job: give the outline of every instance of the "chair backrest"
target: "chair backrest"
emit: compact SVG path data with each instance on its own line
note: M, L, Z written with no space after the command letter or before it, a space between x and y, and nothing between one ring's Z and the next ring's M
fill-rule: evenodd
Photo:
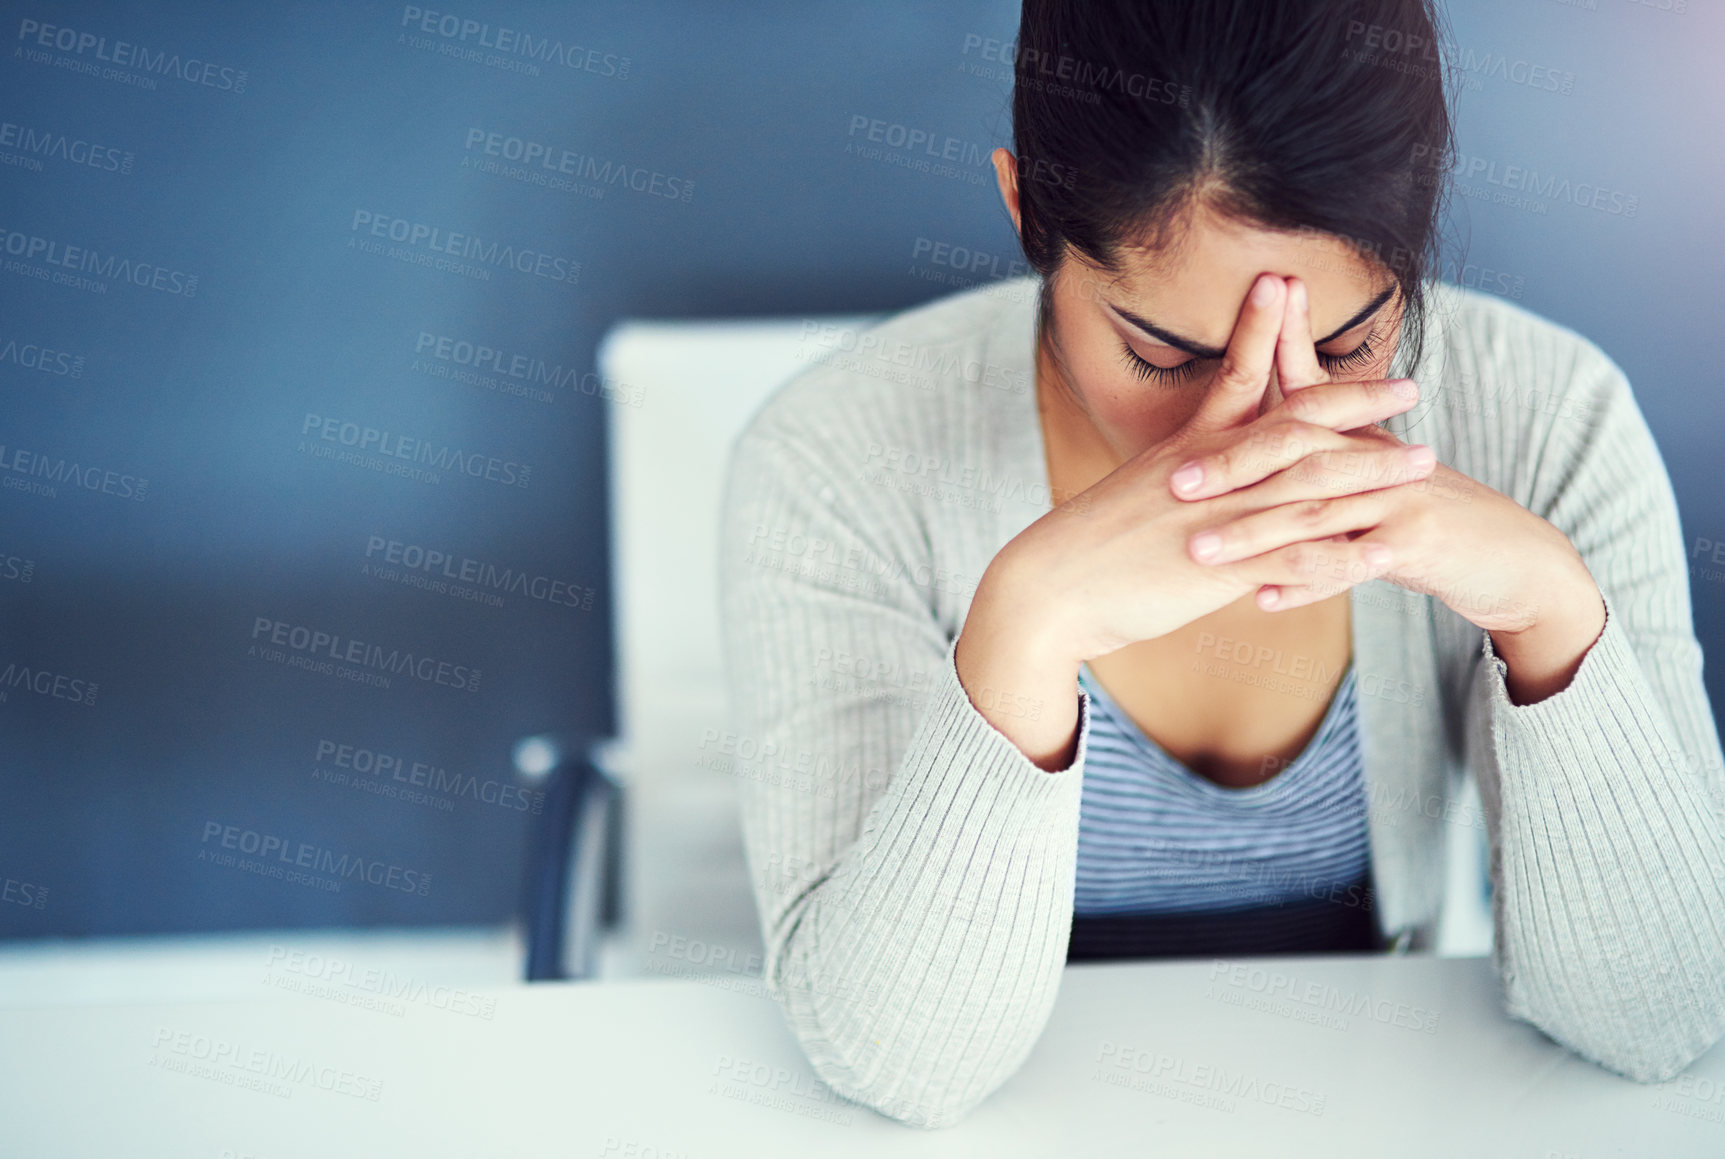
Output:
M623 321L609 331L598 350L602 384L614 392L610 454L612 577L616 614L618 738L598 755L630 793L626 919L637 941L661 937L705 938L744 954L760 941L729 775L714 771L719 737L730 728L718 620L718 531L724 474L733 441L763 402L825 347L806 341L807 323L866 326L868 318L671 322Z

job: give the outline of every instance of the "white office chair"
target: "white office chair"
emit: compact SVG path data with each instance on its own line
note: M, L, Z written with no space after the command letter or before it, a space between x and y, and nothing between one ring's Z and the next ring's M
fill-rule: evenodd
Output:
M598 350L601 382L609 395L613 585L616 613L620 737L598 759L626 792L624 903L629 951L616 968L620 974L679 936L704 948L682 967L722 952L727 968L761 951L758 923L743 854L734 783L730 776L698 766L704 747L730 728L719 631L717 550L722 484L732 442L769 395L828 348L805 338L804 319L678 322L623 321L609 331ZM873 319L823 317L809 322L856 327Z

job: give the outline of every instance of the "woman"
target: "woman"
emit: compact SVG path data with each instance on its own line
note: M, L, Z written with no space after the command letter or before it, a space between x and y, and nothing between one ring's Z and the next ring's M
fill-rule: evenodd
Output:
M1679 522L1664 467L1620 368L1586 338L1509 303L1430 280L1442 183L1454 146L1440 72L1363 46L1439 44L1429 0L1314 3L1025 1L1017 49L1013 150L994 154L1000 191L1036 277L935 301L866 333L818 335L834 355L776 392L735 444L725 498L722 597L746 840L767 949L765 975L818 1074L841 1093L921 1127L957 1122L1019 1067L1042 1031L1067 958L1430 947L1443 898L1445 836L1464 775L1477 777L1491 853L1497 966L1510 1011L1581 1055L1642 1082L1670 1078L1725 1033L1725 773L1693 635Z

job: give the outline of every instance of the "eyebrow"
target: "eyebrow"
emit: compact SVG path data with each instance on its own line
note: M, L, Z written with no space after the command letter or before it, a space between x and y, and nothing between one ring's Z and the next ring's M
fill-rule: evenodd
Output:
M1221 359L1225 353L1225 348L1210 347L1167 331L1125 309L1110 305L1117 313L1131 324L1163 342L1202 359ZM1397 286L1393 284L1380 293L1349 320L1326 337L1316 340L1315 345L1321 345L1336 338L1357 326L1386 302Z

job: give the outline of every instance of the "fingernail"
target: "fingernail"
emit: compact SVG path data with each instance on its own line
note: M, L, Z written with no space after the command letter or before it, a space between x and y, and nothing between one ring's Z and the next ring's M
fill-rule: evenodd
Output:
M1208 559L1217 554L1221 545L1219 536L1211 532L1205 532L1196 537L1192 543L1194 554L1200 559Z
M1418 386L1410 379L1397 379L1391 381L1390 385L1397 394L1404 398L1417 398L1419 393Z
M1259 590L1258 601L1260 606L1267 609L1276 606L1280 599L1278 590L1274 588L1267 588Z
M1183 464L1171 477L1171 481L1176 490L1182 492L1189 492L1196 489L1201 483L1203 479L1203 470L1199 463L1194 461Z
M1259 306L1264 306L1273 301L1276 291L1273 275L1264 275L1259 278L1252 291L1252 301Z
M1423 470L1435 464L1435 451L1428 445L1417 445L1408 448L1406 452L1406 458L1409 465L1413 470Z
M1392 560L1392 551L1383 545L1372 545L1367 548L1365 554L1368 564L1375 568L1381 568L1387 566Z

